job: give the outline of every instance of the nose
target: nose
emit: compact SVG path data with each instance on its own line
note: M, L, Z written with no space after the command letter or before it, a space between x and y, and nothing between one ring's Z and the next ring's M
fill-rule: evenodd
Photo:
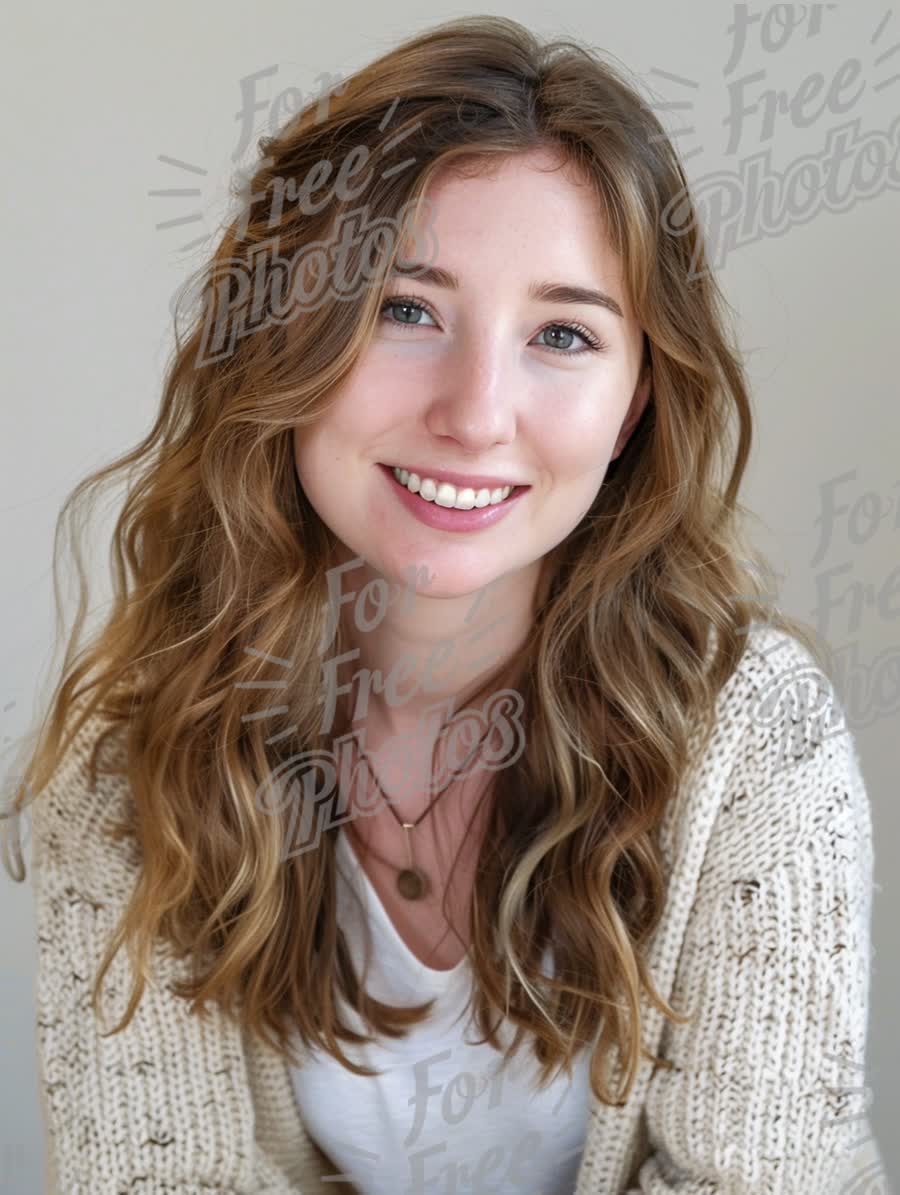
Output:
M434 436L452 438L466 452L476 456L496 445L512 443L516 435L518 395L522 380L514 378L514 367L499 335L487 337L482 327L480 334L470 340L463 337L447 358L426 414L426 424Z

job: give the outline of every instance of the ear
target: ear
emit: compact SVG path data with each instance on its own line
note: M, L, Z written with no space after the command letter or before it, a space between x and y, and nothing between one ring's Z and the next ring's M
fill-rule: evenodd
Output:
M610 459L614 461L626 446L632 432L639 421L650 398L652 382L652 371L651 366L648 361L644 367L636 388L628 411L619 433Z

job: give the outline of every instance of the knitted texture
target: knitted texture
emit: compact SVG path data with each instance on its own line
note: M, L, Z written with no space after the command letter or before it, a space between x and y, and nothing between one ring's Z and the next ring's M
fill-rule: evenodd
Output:
M871 958L870 929L874 862L870 808L853 739L834 695L799 643L774 629L755 627L744 657L720 693L713 740L666 810L659 837L668 886L665 910L646 957L659 993L693 1020L675 1027L642 998L643 1047L675 1064L669 1071L642 1061L632 1093L622 1109L592 1101L587 1140L574 1195L850 1195L854 1145L864 1134L858 1067L865 1058ZM99 773L91 790L86 765L100 722L90 719L32 809L32 856L38 941L37 1046L52 1195L323 1195L353 1188L325 1178L333 1172L302 1126L286 1060L213 1009L192 1017L169 986L186 971L162 943L155 950L153 978L127 1030L102 1038L124 1009L131 977L124 949L118 953L104 984L104 1026L94 1022L89 993L103 950L141 867L137 843L111 841L102 830L127 814L128 790L123 775ZM831 716L816 716L815 685L830 693ZM122 749L114 737L100 758L108 764Z

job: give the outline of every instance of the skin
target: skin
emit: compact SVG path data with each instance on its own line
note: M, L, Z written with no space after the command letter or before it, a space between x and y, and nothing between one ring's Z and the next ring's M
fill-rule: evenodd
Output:
M432 581L406 606L393 604L377 628L364 634L345 619L351 644L361 657L340 674L343 684L359 669L380 669L384 676L403 658L405 703L390 705L385 696L372 692L365 721L370 745L409 728L442 698L461 694L522 644L532 620L533 600L542 558L578 525L596 496L610 462L622 451L650 396L650 373L641 374L643 336L623 287L620 261L609 245L594 192L545 149L505 160L492 174L471 179L444 173L429 190L434 264L459 276L456 292L416 278L393 277L385 298L412 297L432 309L418 314L399 305L383 310L373 338L318 425L294 434L297 475L313 507L339 540L343 561L361 555L367 566L344 574L342 592L357 592L379 575L402 586L410 571L426 567ZM376 465L415 463L511 478L532 487L502 522L470 534L429 528L409 515ZM624 316L597 305L529 299L529 284L543 280L602 289L617 302ZM428 657L446 639L458 646L424 689ZM591 352L582 336L558 327L575 321L606 346ZM429 797L419 796L404 812L424 809ZM476 663L486 653L493 657L485 667Z

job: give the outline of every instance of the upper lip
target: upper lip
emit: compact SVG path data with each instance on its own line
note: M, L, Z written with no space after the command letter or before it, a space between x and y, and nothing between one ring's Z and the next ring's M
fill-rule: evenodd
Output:
M450 470L427 467L411 466L405 463L399 463L387 467L405 469L410 473L415 473L421 478L429 477L438 482L447 482L458 488L470 488L474 489L487 488L501 488L507 486L525 486L529 484L492 475L468 475Z

